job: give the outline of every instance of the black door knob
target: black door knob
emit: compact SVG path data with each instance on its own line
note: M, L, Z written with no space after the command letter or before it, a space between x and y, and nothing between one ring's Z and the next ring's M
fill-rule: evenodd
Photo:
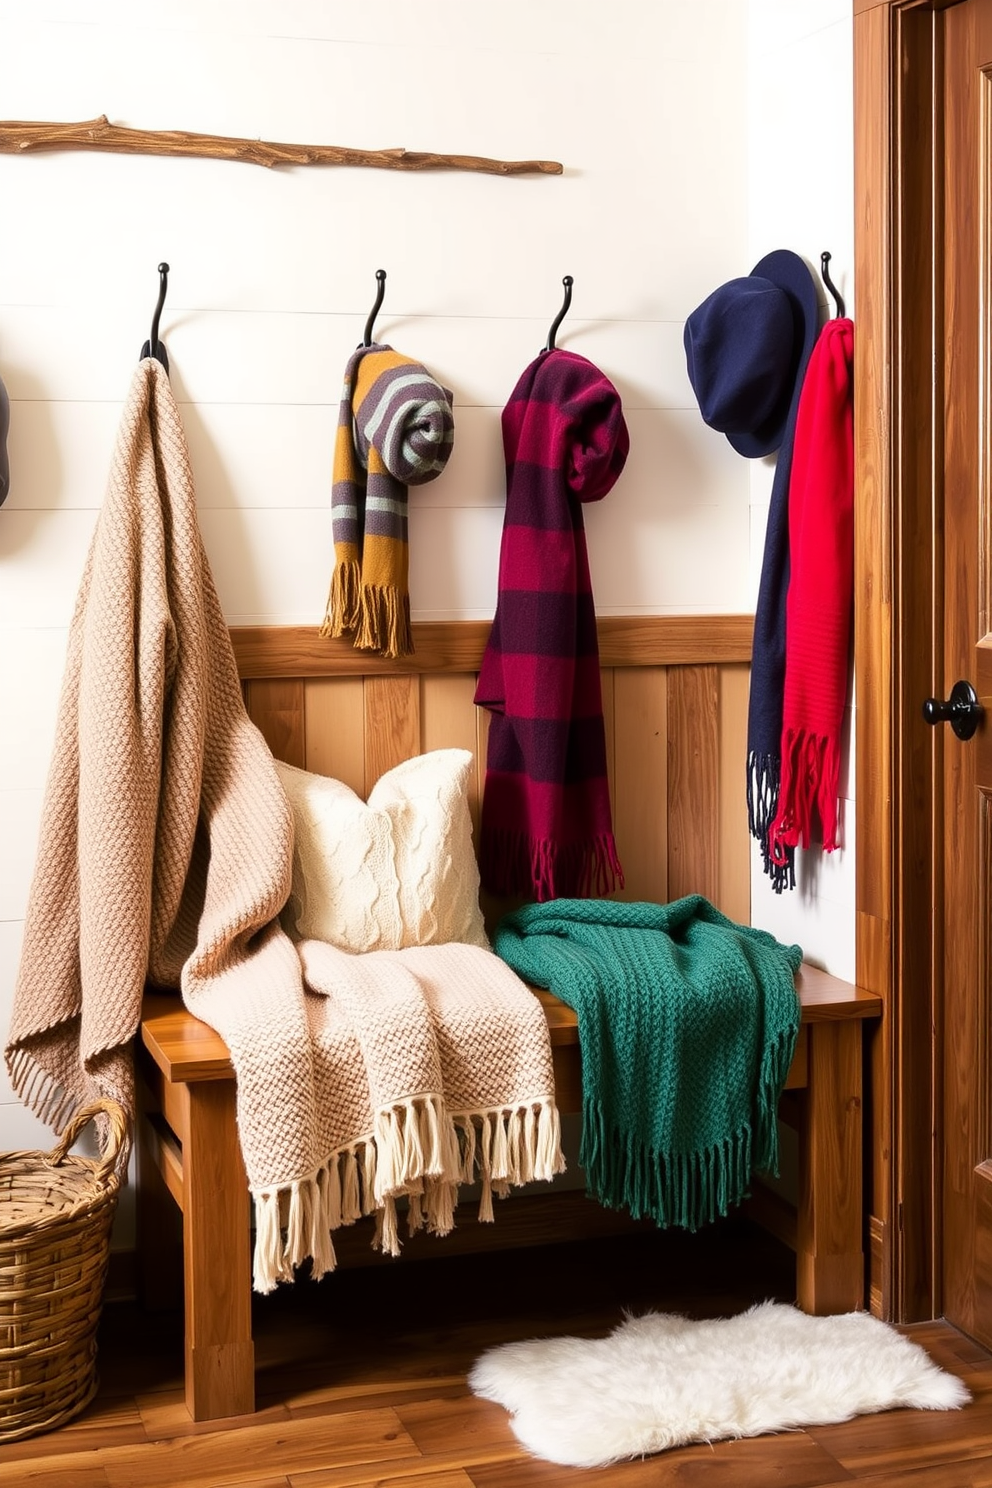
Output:
M930 697L923 704L923 716L931 726L941 722L949 722L956 736L963 740L970 739L976 731L984 715L984 711L971 684L964 680L959 680L952 688L950 698L945 701Z

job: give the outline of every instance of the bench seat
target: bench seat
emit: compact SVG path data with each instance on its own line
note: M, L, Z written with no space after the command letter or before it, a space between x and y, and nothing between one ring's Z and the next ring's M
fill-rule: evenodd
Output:
M227 1047L218 1033L189 1013L176 995L149 991L145 996L139 1034L138 1208L139 1248L147 1296L154 1290L165 1262L163 1206L174 1200L182 1214L187 1406L196 1421L252 1412L254 1408L254 1356L251 1329L250 1208L236 1125L234 1072ZM864 1302L864 1266L862 1198L862 1024L881 1015L881 998L805 963L795 977L803 1016L780 1115L797 1129L799 1145L799 1195L795 1210L775 1194L754 1192L753 1214L796 1250L796 1301L806 1311L820 1314L858 1309ZM581 1069L576 1013L546 990L534 989L545 1007L553 1053L558 1104L564 1115L581 1110ZM498 1208L495 1226L467 1225L439 1243L453 1250L506 1243L509 1213L523 1212L531 1200L517 1199ZM552 1204L567 1196L550 1193L539 1204ZM457 1241L463 1233L473 1237L467 1246Z

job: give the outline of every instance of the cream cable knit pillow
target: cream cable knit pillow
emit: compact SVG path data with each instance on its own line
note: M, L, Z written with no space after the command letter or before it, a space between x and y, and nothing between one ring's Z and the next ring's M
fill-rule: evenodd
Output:
M489 948L479 904L479 873L472 843L467 784L473 755L465 749L442 749L411 758L380 777L365 803L345 783L277 762L277 768L293 811L295 831L292 892L284 914L287 931L299 939L314 938L354 953L458 942Z

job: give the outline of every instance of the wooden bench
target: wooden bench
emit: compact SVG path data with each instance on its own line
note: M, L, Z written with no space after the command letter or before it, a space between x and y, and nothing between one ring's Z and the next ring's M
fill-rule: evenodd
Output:
M734 794L741 794L748 630L732 624L747 617L693 617L692 624L640 621L601 625L601 651L615 824L628 882L624 897L663 900L701 891L742 924L748 920L746 823ZM251 1321L250 1202L237 1133L234 1076L226 1044L212 1029L190 1015L175 995L148 993L139 1032L138 1243L147 1296L165 1276L168 1208L174 1200L182 1217L187 1407L196 1421L246 1413L254 1410L254 1356ZM473 748L478 762L476 804L484 775L486 715L473 707L474 675L488 626L416 626L417 656L391 665L294 629L232 631L250 712L279 758L344 779L363 795L385 769L424 749L456 745ZM799 1172L796 1204L755 1183L750 1212L796 1251L796 1301L813 1314L846 1311L863 1306L865 1273L862 1196L862 1028L883 1011L878 997L804 963L797 980L803 1020L779 1115L798 1132ZM544 1197L511 1199L497 1206L495 1225L480 1225L467 1216L445 1240L427 1237L433 1253L519 1244L569 1234L570 1195L552 1190ZM540 990L550 1029L559 1107L566 1114L581 1110L581 1069L575 1013ZM583 1202L583 1234L596 1212L607 1229L617 1218ZM334 1235L340 1259L349 1260L349 1230ZM406 1250L424 1249L419 1235Z

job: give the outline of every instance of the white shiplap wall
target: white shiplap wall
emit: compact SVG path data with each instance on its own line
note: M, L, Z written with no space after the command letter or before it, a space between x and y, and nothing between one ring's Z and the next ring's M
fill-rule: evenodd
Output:
M829 245L841 274L851 261L850 0L613 0L607 20L595 0L436 0L428 15L400 0L240 0L0 0L4 118L70 120L106 113L116 122L295 141L561 159L565 175L515 178L311 167L273 171L236 163L75 153L0 158L0 370L11 396L11 493L0 514L0 1026L7 1026L70 613L107 473L120 410L154 309L160 259L173 266L161 326L192 452L204 540L230 623L319 623L330 573L329 465L341 371L365 324L379 266L389 273L376 335L422 361L455 393L456 447L444 475L411 498L412 603L415 619L491 616L504 492L498 415L521 370L543 346L566 272L575 276L573 304L557 343L591 357L617 382L631 431L631 458L613 493L586 513L595 597L601 614L750 610L771 470L753 470L702 422L685 374L681 326L699 300L773 246L792 246L814 264ZM806 893L766 907L756 886L756 916L848 976L854 896L842 853ZM0 1070L0 1147L47 1144L50 1135L21 1108ZM830 149L795 121L813 117L812 97L829 99Z
M852 0L753 0L750 4L748 145L749 256L752 264L772 248L789 245L804 256L819 276L821 251L831 252L829 273L854 318ZM829 854L797 851L797 890L777 897L763 875L756 843L752 855L752 920L783 939L800 941L808 958L847 980L855 980L854 782L851 766L853 713L847 708L841 771L842 850ZM756 586L774 462L751 462L752 560ZM835 304L821 287L824 315L835 313Z

